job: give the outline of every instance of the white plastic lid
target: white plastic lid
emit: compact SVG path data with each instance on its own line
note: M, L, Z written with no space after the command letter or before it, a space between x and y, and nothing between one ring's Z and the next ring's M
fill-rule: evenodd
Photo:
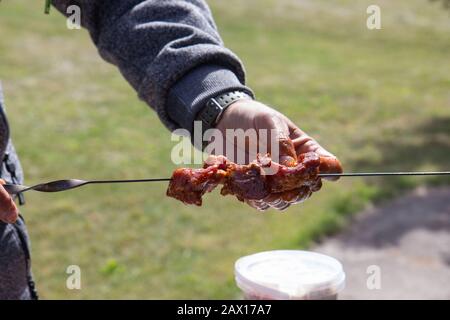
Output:
M321 254L307 251L289 250L278 250L258 253L240 258L235 262L235 276L238 287L248 295L254 297L264 299L326 299L336 295L345 287L345 275L341 263L334 258Z

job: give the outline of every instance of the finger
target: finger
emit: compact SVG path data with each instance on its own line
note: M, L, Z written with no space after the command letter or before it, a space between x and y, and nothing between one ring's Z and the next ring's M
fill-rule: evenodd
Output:
M305 135L302 136L293 140L293 144L298 155L299 154L310 152L314 152L321 156L328 157L334 157L334 155L329 152L322 147L317 141L305 134Z
M322 186L322 180L319 176L316 180L309 185L307 186L310 188L311 192L316 192L320 190Z
M5 222L8 223L13 223L17 220L18 216L18 210L12 198L11 197L3 187L2 185L5 184L5 181L0 179L0 220Z
M326 156L335 157L331 153L324 149L317 141L312 138L302 130L295 125L290 119L286 119L289 126L290 133L290 137L292 140L297 154L305 153L310 152L315 152L321 156Z
M287 209L290 205L288 201L283 200L281 197L282 194L280 193L274 193L276 194L271 194L265 198L264 199L265 203L271 207L278 210L283 210Z
M281 199L279 199L279 200L276 204L270 205L269 203L270 207L271 207L279 211L283 211L287 209L291 204L288 202Z
M260 200L245 200L246 203L253 208L258 210L261 211L265 211L270 208L264 201Z
M286 203L282 206L277 207L277 210L282 211L283 211L289 208L291 204L287 202L284 202Z
M309 198L311 196L312 192L308 186L303 186L297 190L298 192L298 198L292 203L297 204L298 204L303 202Z
M298 197L299 192L298 189L294 189L294 190L285 191L280 194L280 198L285 201L289 203L292 203L296 201Z
M301 154L309 152L314 152L320 156L320 160L319 173L342 173L343 171L342 166L339 160L331 153L325 149L315 140L299 129L295 128L292 134L294 136L293 143L297 154ZM340 179L337 177L328 177L324 179L334 181Z
M321 156L320 159L319 173L341 173L344 171L340 162L336 157L332 156L331 157ZM339 179L339 177L327 177L323 179L326 179L331 181L335 181Z
M296 156L295 149L293 144L290 138L290 131L289 126L285 119L276 113L275 113L267 119L267 127L270 131L270 145L269 152L275 157L274 161L281 163L283 161L282 157L291 157L295 162ZM274 150L272 144L275 143L279 150ZM275 159L278 152L279 159Z

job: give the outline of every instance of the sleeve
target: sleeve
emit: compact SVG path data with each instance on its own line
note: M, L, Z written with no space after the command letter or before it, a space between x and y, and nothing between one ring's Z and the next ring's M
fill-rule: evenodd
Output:
M81 22L83 27L87 28L101 56L107 61L117 66L122 74L137 92L139 97L156 110L161 120L169 129L184 128L191 131L196 114L203 106L207 99L228 90L240 89L253 96L252 91L245 86L245 75L244 68L238 57L224 46L212 17L211 12L204 0L80 0L75 1L53 0L53 5L65 15L70 5L78 5L81 10Z

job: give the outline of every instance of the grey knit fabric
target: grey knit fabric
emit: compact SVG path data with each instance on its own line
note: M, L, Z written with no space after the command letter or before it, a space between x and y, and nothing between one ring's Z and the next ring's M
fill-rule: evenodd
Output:
M221 91L227 87L249 89L244 87L245 79L244 69L238 57L225 47L220 37L210 11L205 1L201 0L79 0L75 1L63 0L53 0L53 4L65 15L69 6L76 3L81 9L82 25L87 28L102 57L107 61L117 66L123 75L138 93L139 97L155 109L163 123L171 130L181 127L190 127L184 116L197 112L198 106L191 103L202 100L185 96L190 89L194 89L206 74L200 72L190 77L189 85L181 84L182 90L177 90L176 97L171 97L171 110L178 109L169 116L167 102L172 87L197 68L206 65L215 65L230 72L223 72L219 86ZM207 91L199 93L202 97L214 95L218 91L213 82L204 87Z
M205 105L208 99L216 96L226 91L233 90L242 90L252 96L252 92L246 87L241 85L235 74L229 70L216 65L205 65L195 69L189 73L173 86L169 94L166 110L171 119L175 119L181 127L192 132L192 126L197 114Z
M0 300L27 300L33 298L33 288L34 284L30 287L31 273L29 255L29 242L24 222L21 217L15 224L7 224L0 221Z
M34 283L32 278L31 267L29 243L26 227L21 216L15 224L7 224L0 221L0 300L9 299L31 299L35 297L34 292ZM8 153L8 156L16 168L15 175L16 179L16 183L23 183L22 171L16 153L9 137L9 132L4 109L4 103L1 85L0 83L0 130L4 131L1 136L6 140L7 145L4 150L0 150L0 154ZM1 161L0 168L0 177L9 183L12 183L13 178L6 168L5 163Z
M3 94L1 80L0 82L0 162L2 158L3 159L9 139L9 127L8 123L4 109L4 98Z
M123 75L138 93L139 97L154 108L165 125L171 130L181 127L190 130L196 114L207 99L228 90L242 89L252 96L251 90L244 85L245 81L244 69L239 59L229 50L224 47L208 7L203 0L80 0L76 1L54 0L53 4L64 14L68 6L75 4L81 8L82 25L87 28L102 57L119 68ZM30 264L28 235L22 218L13 225L0 222L0 299L29 299L35 297ZM2 111L3 101L0 87L0 160L6 150L17 169L16 175L21 183L22 173L19 162L9 138L9 130L5 115ZM0 171L1 176L10 182L11 177L2 163Z

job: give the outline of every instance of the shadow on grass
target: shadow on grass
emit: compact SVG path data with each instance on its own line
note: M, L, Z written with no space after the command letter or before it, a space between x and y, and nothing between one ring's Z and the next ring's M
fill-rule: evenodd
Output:
M367 178L365 187L361 186L352 190L350 194L339 197L333 204L335 214L330 216L312 231L317 231L309 236L320 242L343 227L345 219L364 208L370 202L376 203L377 207L372 214L363 215L346 231L337 236L348 246L367 247L376 247L395 246L403 236L414 230L419 229L450 232L450 187L425 190L420 194L414 193L405 195L387 203L379 203L384 200L399 196L406 191L421 185L433 186L442 185L450 185L450 176L441 176L437 177L389 177ZM450 171L450 117L440 117L430 119L419 125L406 130L395 129L393 133L380 132L380 140L374 142L374 148L379 152L379 156L370 158L366 157L354 160L348 165L355 171L420 171L430 167L434 170Z
M383 141L375 142L375 147L379 152L381 156L376 159L367 158L354 161L351 166L356 171L420 171L426 168L433 168L433 170L446 171L450 171L450 117L440 117L438 118L433 118L417 126L404 131L396 131L394 138ZM373 183L380 187L380 191L377 195L375 201L388 197L394 196L405 190L420 184L431 185L441 185L450 184L450 176L439 176L437 177L383 177L367 180L371 183Z
M418 250L428 250L422 247L428 243L421 233L426 230L431 230L436 236L436 241L442 240L438 235L439 232L447 234L446 239L450 236L450 187L438 187L415 192L401 197L374 209L371 213L363 216L354 223L349 230L337 238L347 247L371 247L380 248L392 246L397 246L406 235L411 233L410 241L419 240L416 244ZM446 244L438 242L434 244L440 248ZM441 258L445 261L450 257L443 254ZM412 234L413 231L418 231L418 233Z

